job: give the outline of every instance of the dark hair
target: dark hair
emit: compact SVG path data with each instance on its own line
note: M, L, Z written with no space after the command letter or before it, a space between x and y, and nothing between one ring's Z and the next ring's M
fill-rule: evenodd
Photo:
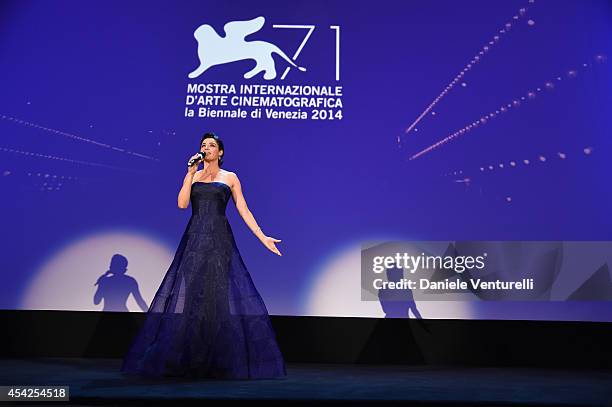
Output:
M224 152L224 144L222 140L216 135L214 133L208 132L210 133L205 133L201 138L199 147L201 147L202 143L205 139L211 138L215 140L217 142L219 150ZM223 155L219 157L219 165L220 167L223 163L223 157L225 156L225 152Z

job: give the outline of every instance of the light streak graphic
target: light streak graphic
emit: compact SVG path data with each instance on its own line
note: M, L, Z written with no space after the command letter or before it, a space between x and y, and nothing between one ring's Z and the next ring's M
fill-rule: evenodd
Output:
M512 109L516 109L522 106L526 102L535 99L537 94L543 92L544 90L551 91L556 87L555 82L562 82L563 76L557 76L552 80L546 81L543 85L532 90L527 91L524 95L520 96L505 104L500 106L489 112L484 114L478 118L433 144L410 156L408 160L414 160L436 149L454 139L463 136L478 127L485 125L491 120L496 118ZM572 69L565 72L565 78L572 79L577 76L577 71ZM598 63L602 63L606 61L605 55L596 55L594 59ZM586 69L592 67L592 64L585 63L581 66Z
M416 131L416 126L446 95L475 65L482 61L485 55L501 40L502 36L507 36L516 22L527 14L528 7L521 7L511 20L504 24L488 42L480 48L480 50L447 85L444 89L406 129L404 133L407 134L412 131ZM528 4L533 4L535 0L528 0ZM464 87L467 86L464 82L460 84Z
M550 153L547 155L543 153L534 155L536 158L532 160L526 158L521 160L517 159L506 160L502 162L480 165L477 170L481 173L487 173L493 171L518 169L521 162L524 166L528 166L533 163L534 165L538 163L542 164L546 164L550 162L555 158L563 161L568 159L568 155L566 152L558 151L554 154ZM587 146L580 151L586 156L590 156L594 150L592 146ZM445 176L455 176L461 174L463 174L464 170L456 170L451 173L443 174ZM463 178L461 179L455 179L454 182L470 182L471 178ZM575 157L579 155L577 154L572 156Z
M21 150L14 149L0 146L0 151L5 152L23 155L26 156L46 159L66 162L74 164L84 165L123 171L138 173L143 173L143 171L134 170L132 169L119 167L100 163L78 160L71 159L69 158L39 153Z
M36 124L36 123L31 122L13 117L2 114L0 114L0 119L13 122L21 125L38 129L50 133L60 135L65 137L95 145L99 147L105 148L141 158L154 161L159 161L159 159L146 155L124 149L94 140L83 137L70 133Z

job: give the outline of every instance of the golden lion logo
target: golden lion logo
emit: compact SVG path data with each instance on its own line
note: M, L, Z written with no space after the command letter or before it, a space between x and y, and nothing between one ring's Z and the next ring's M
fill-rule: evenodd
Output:
M261 16L247 21L236 21L228 22L224 27L225 37L221 37L210 25L205 24L198 27L194 32L194 36L198 43L198 55L200 62L200 66L187 76L192 79L198 77L208 69L214 66L247 59L254 59L257 66L244 74L244 79L249 79L263 71L265 80L270 80L276 78L275 60L271 57L273 53L278 54L292 66L302 71L307 71L304 67L298 66L280 49L274 44L263 41L245 41L247 36L260 30L265 22L265 18Z

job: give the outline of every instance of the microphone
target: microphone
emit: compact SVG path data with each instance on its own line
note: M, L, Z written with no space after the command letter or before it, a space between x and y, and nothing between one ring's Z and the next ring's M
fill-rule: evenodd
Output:
M198 157L190 159L188 163L188 167L190 167L197 163L198 162L203 160L206 154L201 151L197 153Z

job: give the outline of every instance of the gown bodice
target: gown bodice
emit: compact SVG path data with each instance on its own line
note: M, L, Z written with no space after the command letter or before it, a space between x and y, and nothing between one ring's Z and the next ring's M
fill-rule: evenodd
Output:
M192 184L190 200L192 207L192 216L199 217L222 216L224 217L228 202L231 195L231 188L227 184L220 182L203 182L197 181Z

